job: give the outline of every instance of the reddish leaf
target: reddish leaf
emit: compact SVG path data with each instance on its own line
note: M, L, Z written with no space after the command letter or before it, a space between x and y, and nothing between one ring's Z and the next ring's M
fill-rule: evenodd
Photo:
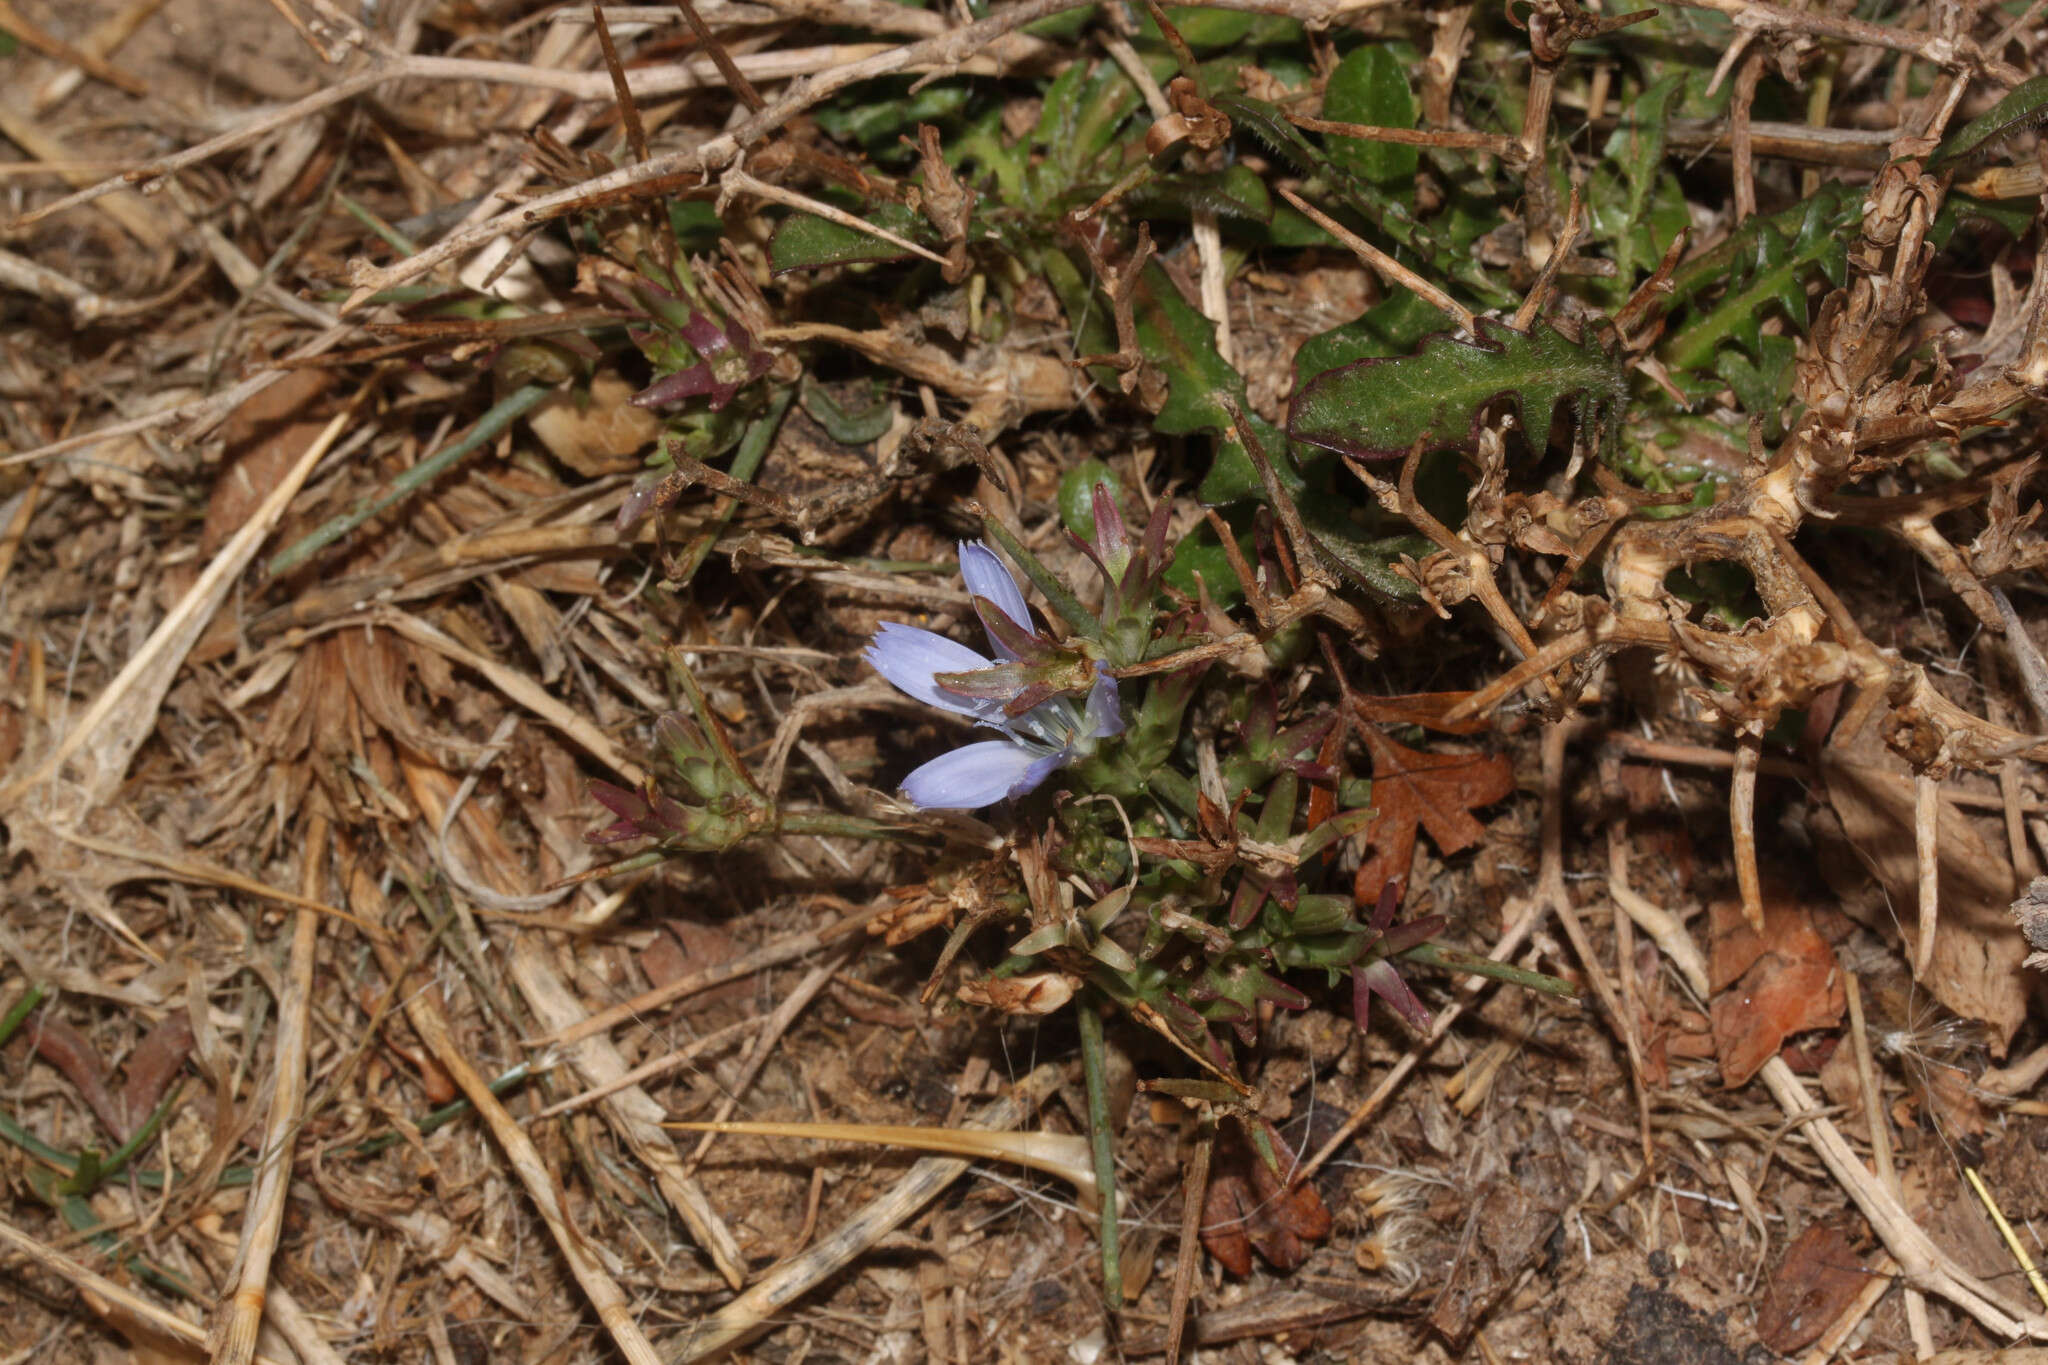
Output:
M90 1043L72 1025L45 1012L27 1031L40 1058L61 1071L71 1082L117 1144L126 1140L130 1131L120 1104L108 1087L102 1061Z
M1383 886L1391 880L1406 884L1412 861L1418 826L1427 831L1440 852L1451 855L1473 845L1483 837L1486 828L1471 811L1510 795L1514 789L1513 767L1504 755L1418 752L1397 743L1369 725L1363 733L1374 760L1372 796L1375 816L1366 839L1372 852L1357 874L1353 895L1359 904L1376 904Z
M1766 895L1764 934L1756 935L1744 924L1739 901L1719 901L1710 910L1713 940L1711 978L1719 992L1710 1009L1723 1083L1732 1087L1745 1083L1794 1034L1837 1025L1847 1003L1834 953L1801 905L1787 897Z
M1332 1227L1331 1215L1310 1183L1287 1189L1297 1164L1291 1151L1271 1123L1257 1119L1280 1163L1278 1173L1268 1167L1237 1124L1222 1126L1206 1195L1200 1237L1203 1247L1234 1275L1249 1275L1254 1252L1277 1271L1290 1272L1308 1258L1311 1244L1325 1240Z
M1868 1273L1840 1230L1830 1224L1812 1224L1788 1246L1775 1273L1768 1278L1756 1323L1758 1340L1780 1355L1795 1353L1812 1344L1836 1320L1867 1283Z
M189 1013L183 1009L170 1013L142 1039L126 1061L122 1098L131 1129L142 1122L154 1109L194 1048L195 1038Z

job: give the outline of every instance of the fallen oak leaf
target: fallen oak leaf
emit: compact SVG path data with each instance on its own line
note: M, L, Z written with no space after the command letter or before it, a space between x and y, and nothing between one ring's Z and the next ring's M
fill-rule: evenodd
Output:
M1836 955L1803 906L1786 895L1766 897L1764 933L1752 941L1738 900L1723 900L1711 906L1715 985L1722 988L1709 1005L1723 1083L1732 1089L1746 1083L1792 1035L1837 1026L1847 1005Z
M1375 815L1366 837L1371 853L1355 875L1354 898L1358 904L1376 904L1387 882L1407 884L1419 825L1444 855L1455 854L1479 842L1486 830L1472 810L1510 796L1515 787L1512 764L1503 754L1425 753L1401 745L1370 725L1362 731L1373 758L1372 802Z
M1233 1275L1250 1275L1254 1253L1279 1272L1293 1272L1308 1258L1311 1245L1328 1237L1334 1220L1311 1182L1290 1188L1297 1164L1293 1153L1270 1122L1254 1118L1222 1126L1204 1204L1200 1239L1204 1248ZM1246 1123L1257 1123L1280 1168L1269 1167L1243 1128Z
M1864 1287L1870 1275L1840 1229L1830 1224L1814 1223L1787 1247L1775 1273L1768 1277L1756 1323L1758 1339L1779 1355L1793 1354L1816 1341Z

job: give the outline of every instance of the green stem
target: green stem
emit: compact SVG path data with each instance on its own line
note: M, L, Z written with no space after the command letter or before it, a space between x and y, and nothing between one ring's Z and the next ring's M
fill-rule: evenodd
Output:
M346 194L337 192L336 198L345 210L381 239L408 258L417 254L419 249L416 243L375 213Z
M30 985L21 998L9 1009L4 1017L0 1017L0 1045L4 1045L36 1007L40 1004L47 994L45 988L39 985Z
M522 387L495 404L465 435L394 479L383 493L324 523L270 560L267 573L273 577L283 574L427 484L490 441L552 392L550 387L536 384Z
M1403 960L1498 980L1564 999L1578 999L1578 990L1569 983L1558 978L1466 951L1435 943L1422 943L1396 955Z
M794 388L785 388L772 396L767 411L747 428L727 472L730 477L740 483L751 482L763 464L780 424L797 392ZM736 499L727 498L721 512L691 542L682 559L680 577L668 586L679 589L692 580L711 550L730 524L739 504Z
M1102 1019L1092 1001L1084 998L1078 1012L1093 1162L1100 1205L1099 1218L1104 1300L1111 1310L1122 1308L1121 1276L1119 1267L1118 1208L1112 1127L1106 1083L1106 1052Z
M141 1149L153 1139L181 1094L181 1087L175 1085L130 1138L103 1163L94 1168L92 1163L81 1158L77 1171L60 1188L65 1194L88 1195L103 1182L118 1174Z
M1100 619L1086 608L1051 571L1046 568L1009 530L993 517L983 517L984 526L1045 596L1053 611L1063 619L1070 631L1099 639L1105 632Z
M831 812L783 811L775 816L775 830L778 834L828 836L913 842L928 837L925 831L864 817Z
M0 1136L68 1178L76 1175L82 1159L43 1142L5 1114L0 1112ZM415 1125L421 1135L429 1134L469 1112L472 1106L465 1097L431 1111ZM402 1141L399 1133L389 1131L341 1150L351 1155L365 1157L377 1154ZM493 1094L503 1094L530 1077L530 1064L520 1063L486 1083ZM242 1165L225 1167L218 1179L217 1188L244 1188L252 1182L255 1168ZM151 1169L134 1171L132 1178L143 1188L157 1190L164 1188L164 1171Z

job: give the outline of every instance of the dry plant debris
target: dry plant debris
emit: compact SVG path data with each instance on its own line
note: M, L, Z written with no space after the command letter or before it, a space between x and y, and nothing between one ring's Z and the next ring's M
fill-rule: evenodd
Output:
M2033 1228L2048 1212L2040 963L2048 949L2048 537L2041 529L2048 413L2048 14L2037 0L1875 3L1229 0L1199 8L1061 0L682 0L675 6L0 2L0 962L0 1361L176 1361L1344 1359L1646 1361L2025 1358L2048 1334Z

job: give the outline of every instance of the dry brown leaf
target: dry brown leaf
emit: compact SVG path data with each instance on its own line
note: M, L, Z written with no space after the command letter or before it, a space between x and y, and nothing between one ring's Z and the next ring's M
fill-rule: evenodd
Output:
M1287 1189L1297 1164L1293 1153L1273 1125L1261 1118L1245 1120L1261 1124L1281 1168L1277 1173L1266 1165L1239 1124L1222 1124L1204 1203L1200 1239L1204 1248L1235 1276L1251 1273L1253 1252L1281 1273L1297 1269L1309 1256L1311 1245L1329 1236L1333 1219L1311 1182Z
M1746 1083L1793 1035L1839 1024L1845 1007L1845 994L1834 953L1803 907L1785 895L1766 896L1764 933L1759 937L1747 925L1739 899L1716 902L1710 909L1713 940L1712 983L1719 991L1710 1004L1710 1011L1723 1082L1732 1088Z
M1354 894L1359 904L1376 905L1384 883L1396 880L1406 883L1413 858L1418 826L1427 831L1441 853L1451 855L1478 843L1486 829L1471 811L1504 798L1514 791L1513 766L1504 755L1418 752L1388 738L1374 726L1364 726L1363 733L1374 760L1372 795L1375 814L1366 839L1372 852L1357 873Z
M679 917L672 917L663 922L662 929L640 954L640 964L651 987L659 988L688 975L713 969L733 959L742 951L731 935L718 926L701 924ZM710 988L696 996L699 1008L722 1002L745 1006L752 998L755 987L751 981L741 979Z
M1445 714L1473 695L1468 691L1418 693L1379 697L1354 693L1350 699L1351 708L1363 719L1376 725L1415 725L1441 733L1457 735L1473 735L1491 728L1490 720L1478 717L1457 721L1446 721Z
M1757 1315L1757 1338L1773 1351L1786 1355L1812 1344L1864 1288L1869 1274L1841 1231L1831 1224L1812 1224L1787 1247L1776 1270L1765 1282L1763 1300Z
M1537 1197L1517 1179L1501 1178L1489 1182L1473 1198L1455 1263L1428 1316L1427 1323L1458 1348L1463 1346L1479 1322L1544 1255L1561 1218L1557 1207Z
M289 373L242 404L222 425L226 459L211 491L200 539L199 561L209 560L236 530L241 527L325 425L326 416L314 417L312 405L331 387L335 375L325 370L300 370Z
M639 453L650 447L663 429L664 419L656 412L630 403L635 387L609 367L593 374L587 392L567 391L549 397L531 411L526 420L531 431L554 456L582 476L595 477L633 471L640 467Z
M2000 1057L2026 1016L2028 984L2023 966L2029 947L2010 916L2018 881L2008 860L1960 811L1944 800L1939 815L1939 904L1932 965L1922 984L1952 1013L1984 1022L1992 1029L1994 1054ZM1917 938L1918 883L1913 820L1915 786L1901 764L1830 749L1821 754L1829 799L1844 838L1885 893L1884 903L1859 905L1853 896L1844 895L1843 908L1876 933L1895 937L1903 928L1908 944Z
M184 1011L174 1011L163 1018L138 1044L125 1063L122 1099L131 1127L140 1123L155 1107L192 1052L195 1036L189 1015Z
M1032 1015L1048 1015L1064 1007L1073 997L1079 979L1056 970L1012 977L963 982L957 989L957 995L964 1003L1009 1014Z
M24 1032L31 1040L37 1055L64 1075L78 1091L86 1104L117 1143L125 1141L129 1134L127 1122L120 1103L106 1084L106 1073L100 1057L89 1041L66 1021L49 1011L43 1011Z

